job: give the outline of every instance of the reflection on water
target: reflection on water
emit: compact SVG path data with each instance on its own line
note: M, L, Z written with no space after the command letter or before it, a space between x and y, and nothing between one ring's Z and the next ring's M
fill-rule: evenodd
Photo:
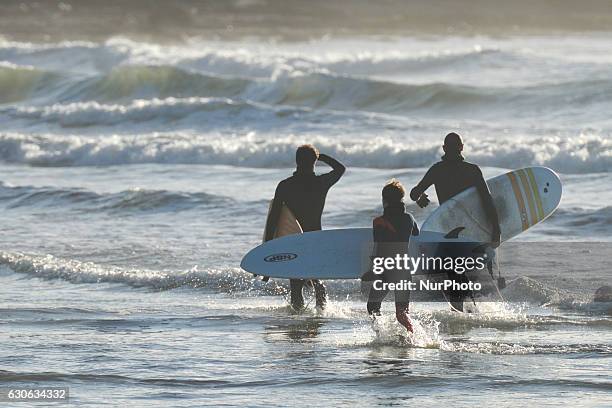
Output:
M268 326L266 326L264 335L267 340L276 341L280 338L286 338L293 341L301 341L313 339L320 335L321 329L328 320L318 317L308 317L304 319L285 321Z

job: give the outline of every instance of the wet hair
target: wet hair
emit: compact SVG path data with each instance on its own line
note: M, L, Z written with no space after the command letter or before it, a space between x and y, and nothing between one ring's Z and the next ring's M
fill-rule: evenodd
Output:
M456 133L452 132L448 134L447 134L444 140L444 145L445 151L452 152L460 152L463 148L463 143L460 135Z
M313 167L319 156L319 152L316 147L310 144L304 144L306 145L299 146L296 152L296 161L297 167L302 168L308 168Z
M390 204L401 203L405 195L405 190L402 184L397 179L393 179L386 183L382 190L382 194L383 200Z

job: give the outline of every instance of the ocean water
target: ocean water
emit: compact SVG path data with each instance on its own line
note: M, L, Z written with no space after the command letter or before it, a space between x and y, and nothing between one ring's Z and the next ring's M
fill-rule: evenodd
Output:
M601 406L612 406L612 304L592 301L595 289L610 283L612 150L612 33L565 33L485 35L422 34L322 36L289 41L260 38L188 38L181 42L141 41L118 35L103 40L77 39L31 42L7 37L0 40L0 330L0 387L68 386L72 405L189 406L474 405ZM329 193L323 228L366 227L381 210L380 187L393 176L411 188L441 154L442 137L451 130L464 134L467 159L480 164L487 178L521 166L546 165L558 172L565 188L561 206L550 219L500 248L500 266L509 286L501 292L507 303L486 303L476 315L456 315L441 304L413 304L416 335L407 338L393 319L392 304L385 304L386 315L372 327L356 281L329 282L330 306L324 313L315 310L310 292L308 311L296 315L288 305L286 281L259 282L238 268L242 255L260 242L267 207L277 182L291 174L295 147L307 141L346 164L349 171ZM436 206L427 209L408 206L420 223Z

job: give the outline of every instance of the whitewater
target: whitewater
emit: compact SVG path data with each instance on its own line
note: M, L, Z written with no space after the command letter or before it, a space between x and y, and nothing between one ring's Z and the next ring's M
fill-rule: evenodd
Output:
M119 35L103 40L26 41L0 37L0 307L0 385L68 385L74 405L186 406L255 406L404 405L439 406L441 398L470 405L516 406L517 399L531 405L611 405L612 309L610 302L594 302L594 291L610 282L612 246L612 78L611 33L563 33L558 34L457 36L444 34L323 36L289 41L256 37L239 39L190 38L172 43L138 40ZM238 268L241 257L261 240L268 203L278 182L293 173L295 147L308 142L347 165L346 176L328 193L323 228L365 227L381 212L380 189L388 179L397 178L410 189L440 156L443 136L452 130L464 135L467 159L481 165L486 178L520 167L542 165L557 171L565 189L560 208L546 221L500 248L500 271L509 284L501 293L507 303L481 303L481 314L457 315L439 302L413 304L415 335L407 338L393 319L392 304L384 304L385 318L370 324L358 281L329 282L330 309L316 312L312 299L305 313L295 314L287 304L288 284L282 280L260 281ZM432 207L407 206L420 224L435 207L436 196Z

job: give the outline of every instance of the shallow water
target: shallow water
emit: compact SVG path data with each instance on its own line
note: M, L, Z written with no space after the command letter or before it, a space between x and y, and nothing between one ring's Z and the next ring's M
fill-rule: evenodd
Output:
M612 305L592 301L595 289L609 283L612 218L609 186L612 181L609 33L571 35L379 37L326 38L292 43L193 39L179 45L146 43L120 38L99 42L30 43L0 40L0 205L2 215L0 242L0 385L69 385L72 403L82 405L168 406L405 405L439 406L441 401L467 405L575 405L602 406L611 405ZM260 241L267 204L278 181L290 175L294 147L309 141L349 165L346 175L330 192L323 222L325 228L368 226L381 209L378 191L391 176L412 187L440 154L441 137L451 129L465 134L468 159L481 164L487 178L524 165L547 165L559 173L565 189L561 205L551 218L500 249L501 267L510 284L501 292L507 303L479 303L480 314L456 315L439 303L414 303L415 336L409 338L392 319L391 305L374 325L368 320L357 282L329 282L330 308L294 314L286 302L286 281L259 282L238 268L242 255ZM408 206L420 223L433 210Z

